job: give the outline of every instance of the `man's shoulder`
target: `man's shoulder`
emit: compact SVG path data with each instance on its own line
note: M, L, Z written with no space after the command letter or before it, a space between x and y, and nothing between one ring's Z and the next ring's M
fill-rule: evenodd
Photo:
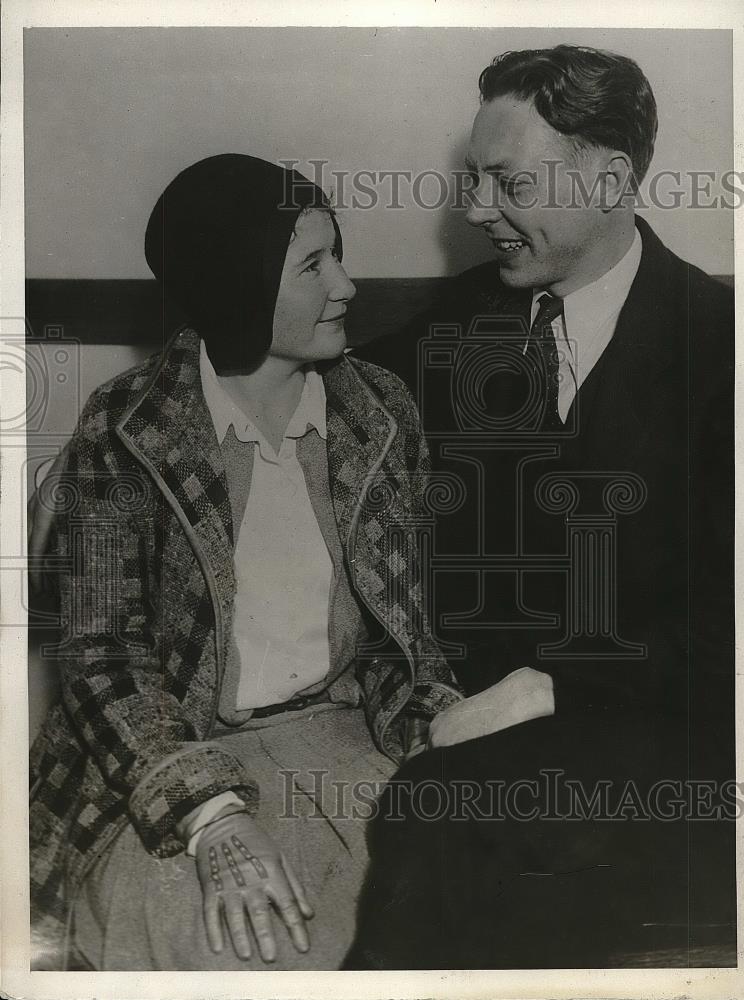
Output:
M708 412L711 402L728 408L732 387L734 348L734 307L733 290L724 283L678 255L662 242L646 222L636 220L644 242L641 264L618 324L618 339L633 351L638 348L646 363L633 367L635 381L645 381L650 391L659 396L659 384L644 377L644 372L657 373L660 367L667 371L666 382L677 400L687 406L694 399L694 412L701 417Z
M723 307L733 303L733 288L720 278L711 275L697 266L687 261L670 250L666 248L672 262L673 271L678 282L688 288L691 296L696 301L719 305Z
M500 268L497 262L493 260L484 262L467 269L452 277L449 283L450 291L482 293L489 294L495 292L505 291L505 287L500 279Z
M709 312L721 316L729 314L733 322L734 294L733 287L727 284L719 278L711 276L694 265L688 264L689 285L691 302L696 312L702 316Z
M469 268L450 278L443 286L439 296L432 306L432 316L436 313L443 317L450 316L457 318L480 312L497 314L504 310L511 310L517 304L529 297L524 290L511 289L503 283L500 277L500 267L497 261L488 261Z
M733 322L733 289L723 281L710 275L697 266L679 256L667 246L644 220L636 218L636 224L642 236L644 247L641 266L645 273L643 287L655 297L667 297L670 307L679 307L688 312L691 319L698 318L702 321L706 321L706 313L710 313L717 318L722 318L729 314Z
M679 348L688 356L692 364L701 365L705 356L716 357L718 368L726 368L733 363L733 349L735 320L733 288L668 250L671 261L671 280L667 290L675 302L670 308L675 319L675 334Z
M420 344L422 340L429 337L435 327L451 326L463 331L468 329L473 317L480 315L495 315L514 312L514 296L500 280L498 262L490 261L475 266L443 281L431 301L395 332L374 340L355 350L355 358L371 362L385 369L395 371L411 391L415 391L419 365Z

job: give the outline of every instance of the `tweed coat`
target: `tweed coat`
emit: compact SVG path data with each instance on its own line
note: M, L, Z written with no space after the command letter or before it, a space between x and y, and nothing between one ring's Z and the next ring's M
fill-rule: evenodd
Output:
M216 794L230 788L254 811L260 791L240 762L211 739L232 628L235 582L233 560L235 537L223 457L201 389L198 334L185 327L176 333L164 351L104 384L92 394L81 415L57 489L54 551L65 571L59 575L64 638L56 651L61 675L62 699L52 708L31 750L31 825L32 917L37 938L47 955L64 953L64 930L75 894L88 870L128 821L133 824L149 854L165 857L183 850L175 828L186 814ZM355 667L373 740L382 752L396 760L402 757L401 712L431 716L463 697L430 633L422 592L414 526L424 514L428 455L414 403L398 378L376 366L342 357L324 372L327 406L327 452L331 498L353 590L389 638L382 655L359 656Z

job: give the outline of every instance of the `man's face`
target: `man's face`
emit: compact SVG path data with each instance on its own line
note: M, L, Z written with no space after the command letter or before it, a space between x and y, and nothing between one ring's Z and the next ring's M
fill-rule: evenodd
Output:
M590 192L602 167L602 151L589 151L578 160L570 143L539 116L532 103L509 95L498 97L483 105L475 118L466 162L478 180L466 218L471 225L482 227L493 244L500 267L500 277L506 285L516 288L544 287L561 296L595 279L594 261L601 252L601 241L606 238L602 213L596 205L588 207L567 171L581 174L585 190Z
M346 342L344 319L347 304L356 291L335 253L335 231L329 213L312 209L300 217L286 255L274 313L272 343L268 355L304 363L337 357L343 352Z

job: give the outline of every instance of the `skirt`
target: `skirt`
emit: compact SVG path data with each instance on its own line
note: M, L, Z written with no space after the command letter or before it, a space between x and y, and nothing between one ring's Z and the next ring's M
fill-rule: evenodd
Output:
M366 828L378 795L397 766L374 747L362 709L328 703L268 717L218 738L223 746L241 759L260 787L260 806L255 820L276 841L301 881L316 915L306 923L311 949L304 955L296 951L283 924L275 913L273 923L277 949L276 962L264 964L254 946L252 958L243 961L234 954L225 927L223 952L215 955L208 945L202 914L202 895L194 859L183 853L162 860L147 854L132 826L127 826L85 879L73 909L73 942L82 960L97 971L147 971L338 970L355 934L357 902L368 863Z

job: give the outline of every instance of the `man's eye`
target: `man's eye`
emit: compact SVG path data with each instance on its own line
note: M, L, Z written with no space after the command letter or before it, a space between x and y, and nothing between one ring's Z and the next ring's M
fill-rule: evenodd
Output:
M303 273L308 272L317 273L320 269L320 261L314 260L309 264L305 267Z
M536 183L536 175L531 172L523 172L514 176L501 179L502 190L507 194L512 195L522 190L534 187Z

